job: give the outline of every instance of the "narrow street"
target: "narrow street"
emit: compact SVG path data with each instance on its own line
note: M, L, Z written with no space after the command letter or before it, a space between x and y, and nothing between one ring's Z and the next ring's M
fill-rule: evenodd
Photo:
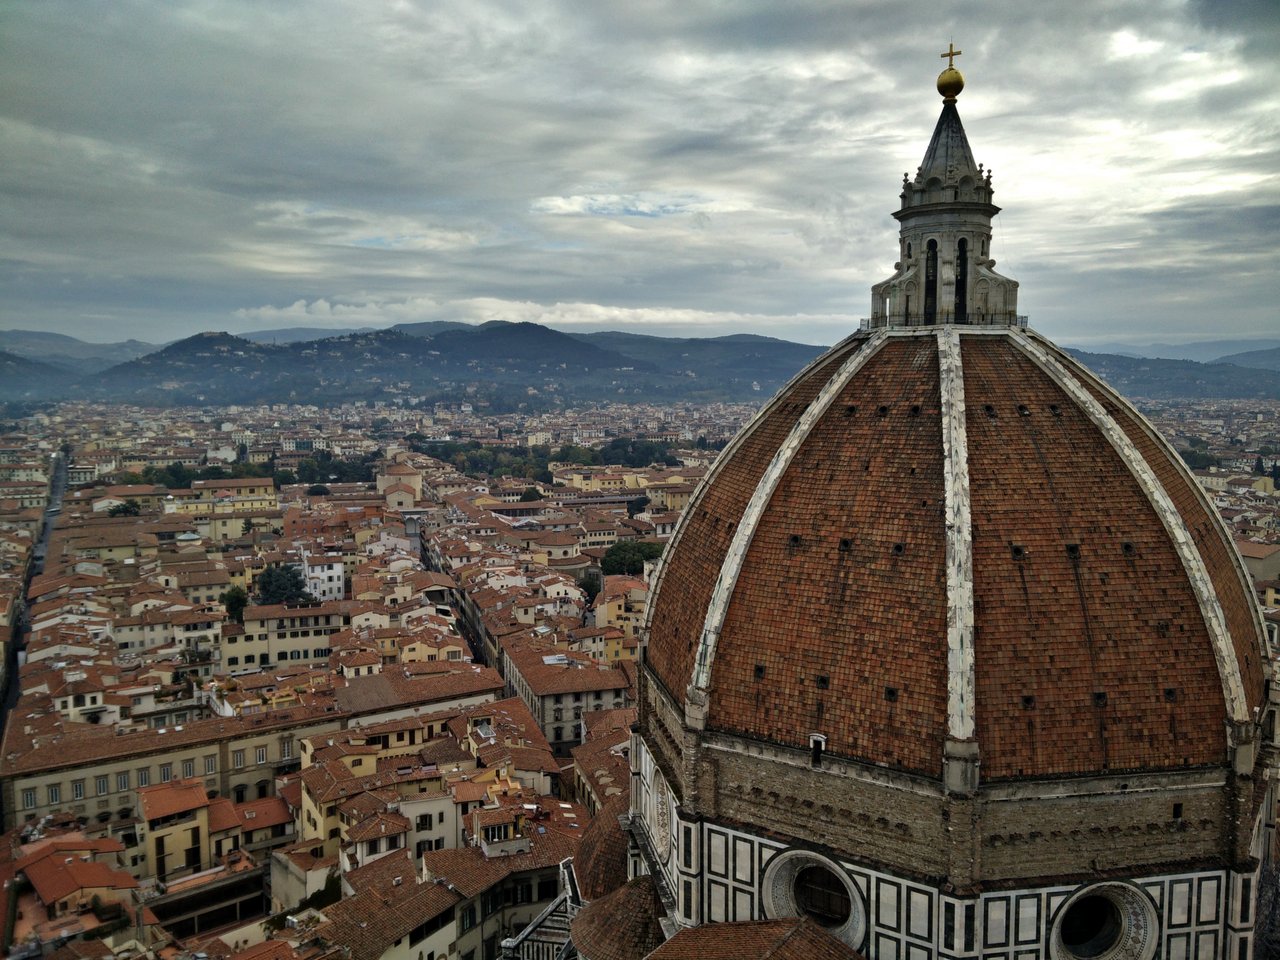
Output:
M19 604L12 643L7 646L3 696L0 702L0 727L7 723L8 714L17 702L19 687L17 675L18 650L25 647L30 626L26 607L25 594L32 578L43 572L51 529L61 511L62 500L66 492L68 470L66 456L60 452L53 455L54 472L49 501L46 509L40 535L33 551L33 557L23 591L23 598Z

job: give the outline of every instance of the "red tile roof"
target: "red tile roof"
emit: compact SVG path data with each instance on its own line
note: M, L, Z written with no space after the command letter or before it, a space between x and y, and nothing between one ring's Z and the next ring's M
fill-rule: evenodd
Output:
M836 939L811 919L803 917L777 920L710 924L682 930L648 956L650 960L737 960L748 957L764 960L861 960L861 954Z
M137 795L146 820L155 820L181 813L206 807L210 804L205 786L201 780L175 780L167 783L137 788Z

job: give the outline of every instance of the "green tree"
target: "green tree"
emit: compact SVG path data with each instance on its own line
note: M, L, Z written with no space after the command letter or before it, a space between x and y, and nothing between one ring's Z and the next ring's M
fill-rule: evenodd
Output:
M540 492L534 487L530 486L523 491L520 497L520 502L535 502L542 499Z
M601 567L604 575L616 575L620 574L637 575L643 573L644 563L660 556L664 548L664 544L645 541L624 540L614 544L606 553L602 561Z
M328 496L331 492L327 486L316 483L318 484L313 484L307 488L306 493L309 496Z
M629 501L626 505L627 513L629 517L634 517L645 510L649 505L651 501L647 496L641 496Z
M1266 469L1262 455L1260 453L1256 458L1253 470L1253 474L1262 475L1266 473Z
M1190 449L1192 450L1179 450L1179 453L1188 466L1193 469L1204 469L1210 467L1217 466L1221 463L1218 458L1200 450Z
M595 574L587 574L577 580L577 585L583 590L586 595L586 601L588 605L592 603L599 592L601 587L599 579Z
M245 589L237 585L230 588L219 596L219 601L226 609L229 616L237 623L243 623L244 608L249 604L249 595Z
M119 517L124 516L135 517L140 515L141 509L139 503L133 499L128 499L122 503L114 505L108 509L108 516L113 517Z
M315 598L306 590L306 583L300 571L294 566L273 565L266 568L256 579L257 594L256 601L260 604L287 604L311 601Z

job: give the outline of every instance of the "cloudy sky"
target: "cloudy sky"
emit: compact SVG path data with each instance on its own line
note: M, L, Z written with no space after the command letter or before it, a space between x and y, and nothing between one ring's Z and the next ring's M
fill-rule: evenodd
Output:
M941 105L933 83L952 38L969 85L958 102L976 157L995 171L997 269L1021 281L1020 305L1035 327L1064 342L1093 345L1278 334L1280 197L1280 5L1271 0L867 3L836 0L398 0L205 0L7 0L0 9L0 349L5 329L47 329L94 340L170 340L202 330L375 326L414 320L533 320L566 329L612 329L695 336L754 331L814 343L834 343L868 313L869 286L892 272L900 178L918 164Z

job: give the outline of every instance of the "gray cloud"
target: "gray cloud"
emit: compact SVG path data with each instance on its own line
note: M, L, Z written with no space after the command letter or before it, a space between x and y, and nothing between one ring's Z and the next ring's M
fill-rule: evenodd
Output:
M622 4L440 0L372 5L354 0L273 3L124 0L94 10L66 0L18 0L7 5L0 55L0 327L44 327L95 339L169 339L208 328L240 330L291 323L342 326L422 319L540 319L568 326L718 334L740 329L833 343L865 313L870 285L891 271L899 177L918 163L940 105L931 86L946 39L954 37L970 85L959 102L976 155L997 173L997 260L1022 283L1023 303L1041 330L1074 343L1260 334L1273 330L1278 275L1264 262L1277 206L1277 77L1274 3L1089 0L1064 6L976 2L939 15L934 4L641 2ZM932 23L933 45L921 46L920 23Z

